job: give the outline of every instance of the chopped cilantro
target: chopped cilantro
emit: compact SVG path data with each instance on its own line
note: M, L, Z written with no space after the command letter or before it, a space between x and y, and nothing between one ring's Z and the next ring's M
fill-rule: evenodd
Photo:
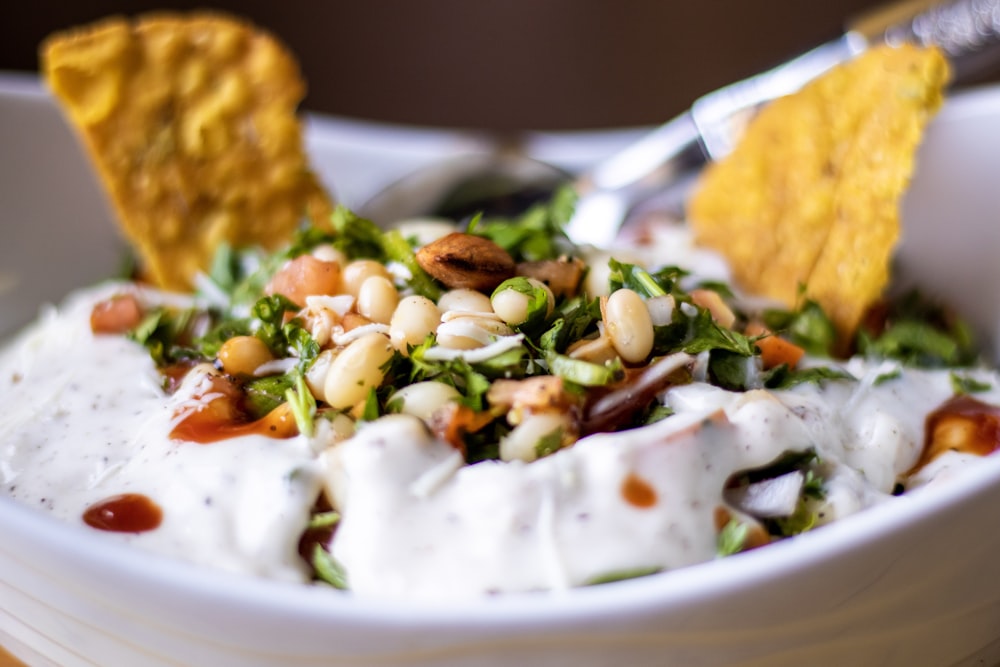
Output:
M775 332L782 332L793 343L805 350L808 354L816 356L831 356L836 342L836 332L832 322L817 302L807 299L800 308L794 311L778 310L768 310L763 313L763 320L768 329Z
M314 419L317 407L316 401L312 393L306 384L305 379L301 372L293 372L294 378L293 385L286 390L284 397L290 406L300 433L307 437L312 437L314 430Z
M321 581L341 590L348 590L348 581L346 571L343 566L335 559L333 555L319 544L315 544L311 556L311 563L317 577Z
M734 518L729 520L717 535L717 557L726 557L740 552L744 549L749 533L749 526L745 523Z
M535 446L535 453L538 458L542 458L551 454L559 450L562 444L564 433L563 428L558 428L541 437Z
M599 585L623 581L648 576L662 572L663 568L656 566L648 566L646 567L638 567L625 570L614 571L595 576L585 581L584 586Z
M476 216L470 224L467 232L490 239L506 250L518 261L532 261L557 258L562 255L573 253L574 249L563 231L572 214L576 199L576 193L570 186L557 189L549 201L534 205L518 218L510 219L497 218L485 219Z
M985 392L992 389L992 385L988 383L980 381L970 376L952 372L950 375L951 386L955 394L960 395Z

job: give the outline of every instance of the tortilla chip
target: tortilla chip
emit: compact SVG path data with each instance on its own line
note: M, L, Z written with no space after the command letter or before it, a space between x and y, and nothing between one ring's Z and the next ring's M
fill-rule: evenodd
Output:
M843 337L852 335L866 310L880 297L889 279L889 265L899 234L899 204L913 169L915 153L928 120L941 105L949 65L938 50L908 46L876 48L829 72L792 95L775 101L760 112L733 153L706 170L689 204L689 217L698 242L720 251L731 262L736 282L749 292L773 298L794 309L806 297L820 303Z
M169 289L188 289L196 272L206 268L219 244L225 240L235 246L261 245L270 249L286 241L305 215L322 221L332 205L308 165L295 109L306 91L295 60L273 37L240 20L219 14L203 12L183 15L164 13L145 15L133 21L117 17L49 37L41 47L42 68L48 83L81 136L116 210L126 236L136 248L152 282Z

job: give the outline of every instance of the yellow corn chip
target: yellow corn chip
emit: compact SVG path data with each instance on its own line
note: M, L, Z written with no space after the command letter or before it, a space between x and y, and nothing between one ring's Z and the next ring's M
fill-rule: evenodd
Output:
M851 336L865 312L880 296L888 281L891 256L899 236L899 203L913 170L914 156L927 122L941 104L948 75L947 62L939 51L910 46L878 47L834 69L792 95L773 102L758 114L733 153L707 169L689 203L689 217L698 242L721 251L731 263L736 281L747 291L775 298L792 308L805 297L817 301L832 319L840 335Z
M286 240L306 213L317 221L330 211L330 201L309 167L295 110L306 90L295 60L273 37L240 20L219 14L205 12L182 15L165 13L145 15L133 21L117 17L49 37L41 47L41 63L46 80L81 135L116 210L126 236L137 249L152 282L170 289L188 289L195 272L206 267L222 240L237 246L258 244L270 248Z

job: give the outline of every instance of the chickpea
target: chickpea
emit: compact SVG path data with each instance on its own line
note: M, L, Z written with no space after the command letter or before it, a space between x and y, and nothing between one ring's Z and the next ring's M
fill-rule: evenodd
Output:
M236 336L226 341L219 349L217 356L224 372L231 375L252 375L258 367L274 359L273 355L265 343L255 336Z

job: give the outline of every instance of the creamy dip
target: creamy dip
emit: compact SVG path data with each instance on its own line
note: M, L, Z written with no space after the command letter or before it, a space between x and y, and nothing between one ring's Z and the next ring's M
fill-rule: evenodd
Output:
M88 507L119 494L141 494L162 509L162 523L153 531L107 533L145 550L226 570L285 580L306 581L311 574L299 554L299 541L324 482L342 518L331 545L355 595L441 598L578 586L604 577L675 568L716 557L718 507L726 505L722 490L733 473L767 465L785 452L814 450L825 465L825 495L819 521L831 521L890 498L897 482L916 465L924 447L924 417L954 394L949 372L905 369L892 362L849 361L844 367L855 379L801 384L790 390L731 392L700 382L674 387L661 396L676 414L649 426L621 433L592 435L533 463L489 461L467 466L456 448L433 437L419 419L405 415L387 416L361 427L354 437L332 446L326 434L277 439L251 434L204 445L168 438L181 413L206 397L195 372L171 395L145 349L121 336L93 335L88 320L94 304L126 289L150 306L179 298L114 283L81 292L48 312L0 357L0 433L0 493L78 525ZM975 456L945 455L921 471L911 485L921 485L975 461ZM981 395L984 402L1000 402L998 377L986 371L967 372L995 388ZM693 360L680 354L677 364Z
M289 580L304 580L308 572L297 551L297 542L308 521L310 508L321 486L320 466L306 438L279 440L253 435L205 445L172 441L168 437L179 409L190 399L196 383L188 382L172 395L163 392L161 377L145 349L121 336L93 335L89 317L95 303L123 290L135 291L148 304L175 298L114 284L81 292L51 311L7 348L0 362L0 395L6 406L0 417L0 489L4 494L67 521L80 524L86 507L127 492L145 496L162 509L162 522L156 530L108 534L156 553L227 570Z

